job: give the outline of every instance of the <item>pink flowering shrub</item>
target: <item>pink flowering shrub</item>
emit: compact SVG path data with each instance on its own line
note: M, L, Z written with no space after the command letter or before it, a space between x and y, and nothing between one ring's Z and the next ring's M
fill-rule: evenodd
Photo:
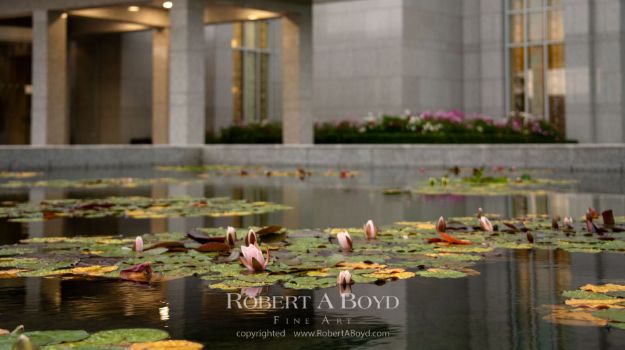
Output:
M550 124L544 120L529 116L514 116L507 118L493 118L489 116L478 114L465 114L458 110L427 111L417 114L407 113L401 116L384 115L376 117L370 115L360 121L356 120L315 123L315 143L322 143L494 143L537 142L541 143L554 142L564 142L561 134Z

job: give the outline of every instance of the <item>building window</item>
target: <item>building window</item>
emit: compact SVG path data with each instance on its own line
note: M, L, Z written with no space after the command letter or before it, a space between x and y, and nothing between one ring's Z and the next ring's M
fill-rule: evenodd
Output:
M512 114L518 114L524 112L549 120L559 130L564 132L565 126L565 95L564 36L562 0L504 0L507 4L506 11L506 39L507 71L506 75L507 85L507 109Z
M267 21L246 21L234 23L234 33L231 45L233 52L233 84L232 88L233 102L233 117L235 124L257 122L267 119L269 111L269 66L270 53L269 48L269 25Z

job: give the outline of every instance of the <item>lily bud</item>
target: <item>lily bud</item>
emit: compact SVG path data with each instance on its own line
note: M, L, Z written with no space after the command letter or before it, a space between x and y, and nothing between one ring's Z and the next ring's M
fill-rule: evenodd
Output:
M493 226L489 219L485 216L481 216L479 222L480 228L484 231L488 232L492 232L494 230L493 227Z
M267 250L267 255L265 259L262 252L258 245L251 244L247 246L241 246L241 250L242 256L240 260L245 267L252 272L261 272L265 270L270 260L269 250Z
M13 345L12 349L19 350L37 350L40 348L36 344L32 343L30 339L25 335L21 334L18 338L16 343Z
M250 229L245 237L244 241L246 246L253 245L254 245L258 246L258 241L256 233L251 229Z
M597 210L592 207L589 207L587 212L587 216L589 216L591 220L600 218L599 217L599 214Z
M228 226L226 234L225 242L228 246L232 247L235 245L236 241L236 229L235 231L234 227Z
M557 214L556 216L552 218L552 222L551 224L553 229L558 230L559 228L559 224L560 218Z
M337 234L337 238L339 246L340 246L343 251L347 252L352 250L352 241L351 237L347 231L342 231Z
M480 206L480 208L478 208L478 210L476 214L477 218L480 219L483 215L483 210Z
M144 248L144 244L143 240L141 236L137 236L134 243L133 247L133 251L138 252L142 252Z
M337 284L341 286L344 286L352 284L352 280L350 271L346 270L341 270L337 278Z
M436 226L437 233L438 232L446 232L446 224L445 220L443 216L440 216L438 220Z
M368 220L364 226L364 231L367 239L370 240L375 239L377 234L377 228L372 220Z
M249 287L247 288L242 288L241 290L241 294L243 294L249 298L254 298L256 297L262 292L263 288L261 287Z

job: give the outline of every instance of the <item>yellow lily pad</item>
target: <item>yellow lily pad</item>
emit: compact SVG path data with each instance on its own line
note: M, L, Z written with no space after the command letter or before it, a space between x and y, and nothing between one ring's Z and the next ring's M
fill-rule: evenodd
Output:
M199 350L203 348L203 344L188 341L184 340L162 340L164 341L151 342L139 343L135 343L130 346L129 350L159 350L163 349L176 350Z
M596 285L588 284L581 287L579 288L582 290L588 291L596 293L605 293L617 291L625 291L625 286L621 285L614 284L608 283L609 284L600 285Z

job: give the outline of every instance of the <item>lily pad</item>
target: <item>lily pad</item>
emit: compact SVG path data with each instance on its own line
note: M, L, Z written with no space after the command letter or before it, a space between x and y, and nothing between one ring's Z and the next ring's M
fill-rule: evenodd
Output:
M607 320L611 322L625 323L625 309L605 309L607 310L602 310L594 312L593 315Z
M430 278L459 278L466 277L467 274L459 271L442 269L429 269L425 271L420 271L416 273L418 276Z
M132 329L120 329L101 331L93 334L86 339L76 345L94 345L98 346L107 345L116 345L133 343L152 342L163 340L169 338L168 332L159 329L139 328Z
M562 294L564 297L572 299L616 299L612 297L604 294L599 293L595 293L583 290L574 290L570 291L564 291Z

